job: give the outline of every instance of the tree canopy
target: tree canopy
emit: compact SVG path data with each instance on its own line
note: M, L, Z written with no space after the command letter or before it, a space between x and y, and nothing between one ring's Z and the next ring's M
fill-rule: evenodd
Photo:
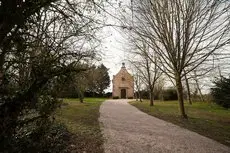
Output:
M62 87L68 79L73 73L78 74L87 70L85 66L88 61L94 60L97 55L97 47L99 42L96 38L96 33L99 29L95 20L98 12L94 6L94 2L67 0L60 1L52 0L1 0L0 5L0 96L0 129L0 152L31 152L26 149L37 147L37 153L41 149L46 150L41 145L35 145L35 141L39 144L53 144L46 142L41 142L43 138L48 141L49 133L41 132L54 126L53 114L55 110L61 103L57 96ZM20 147L21 143L29 144L28 146ZM40 139L36 137L41 134ZM46 149L53 148L48 146Z
M213 97L215 103L217 103L217 104L222 106L226 108L230 108L230 91L229 93L230 89L230 78L228 78L222 77L222 78L215 81L214 84L215 84L213 88L211 88L211 93Z

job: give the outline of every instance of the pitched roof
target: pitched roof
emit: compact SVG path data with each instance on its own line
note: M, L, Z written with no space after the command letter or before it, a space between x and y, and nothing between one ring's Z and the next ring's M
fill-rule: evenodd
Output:
M124 63L122 63L122 66L119 72L115 75L113 76L116 77L122 75L126 76L124 75L128 76L127 75L131 77L133 76L127 71L127 70Z

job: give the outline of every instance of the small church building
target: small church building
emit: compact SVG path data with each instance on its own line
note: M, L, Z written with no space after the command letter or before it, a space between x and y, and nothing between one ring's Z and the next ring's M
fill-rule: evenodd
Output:
M134 96L134 81L133 77L127 70L125 66L125 63L122 63L122 66L120 71L115 75L114 74L112 82L113 84L113 91L112 93L113 97L121 98L124 99L129 98L133 98Z

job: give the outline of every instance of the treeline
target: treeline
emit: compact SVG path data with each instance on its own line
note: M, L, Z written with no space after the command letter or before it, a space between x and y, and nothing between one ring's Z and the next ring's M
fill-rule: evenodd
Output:
M178 100L177 95L176 89L172 88L164 90L163 90L159 92L156 92L154 95L154 100L160 100L164 101L173 100ZM143 90L139 91L139 93L137 92L135 92L135 99L138 100L142 101L144 99L150 99L150 95L148 90Z
M167 101L178 100L177 93L176 89L172 87L171 88L165 89L159 92L155 92L154 95L154 100ZM212 102L214 100L212 94L212 93L202 95L203 96L201 99L201 95L198 94L195 92L190 95L191 100L195 102L202 102L202 98L204 98L206 102ZM146 99L150 99L150 96L148 90L139 90L140 94L137 92L134 93L136 99L139 100ZM188 101L187 91L184 91L184 99Z
M67 81L62 87L61 91L58 93L58 97L61 98L80 98L81 102L83 102L84 97L107 97L111 96L111 93L105 93L104 90L108 88L110 84L110 79L108 71L108 67L107 69L102 63L101 65L97 66L94 65L88 68L87 70L76 75L71 76Z
M94 98L92 97L99 98L111 98L112 96L112 92L106 92L102 94L97 93L95 92L85 91L83 94L84 97L90 97ZM63 98L80 98L79 94L76 92L72 92L74 91L68 92L64 91L58 95L60 96L58 97Z

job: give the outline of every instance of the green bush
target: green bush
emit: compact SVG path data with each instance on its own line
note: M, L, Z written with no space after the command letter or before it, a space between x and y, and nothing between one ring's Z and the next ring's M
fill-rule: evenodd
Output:
M216 81L214 81L215 86L212 88L211 89L211 93L213 97L214 102L219 105L223 106L225 108L230 108L230 78L226 78L222 77L222 78Z
M5 140L5 144L4 147L0 149L0 152L23 153L40 153L44 152L49 153L57 153L59 152L66 153L70 152L71 145L74 140L71 133L67 130L65 126L59 123L49 122L51 121L41 119L40 121L36 121L35 123L31 124L31 123L17 130L14 136L7 139L7 143Z
M166 89L165 91L164 89L162 96L162 100L166 101L173 100L177 100L178 98L177 97L177 93L176 89Z
M113 99L119 99L119 96L114 96Z
M8 118L9 121L14 121L15 125L12 129L13 133L1 132L0 139L0 152L21 153L28 153L32 152L36 153L45 152L49 153L58 152L68 152L67 149L71 135L63 125L53 122L55 121L53 117L55 109L60 106L62 101L49 95L40 95L36 100L36 104L29 106L24 106L17 118Z

